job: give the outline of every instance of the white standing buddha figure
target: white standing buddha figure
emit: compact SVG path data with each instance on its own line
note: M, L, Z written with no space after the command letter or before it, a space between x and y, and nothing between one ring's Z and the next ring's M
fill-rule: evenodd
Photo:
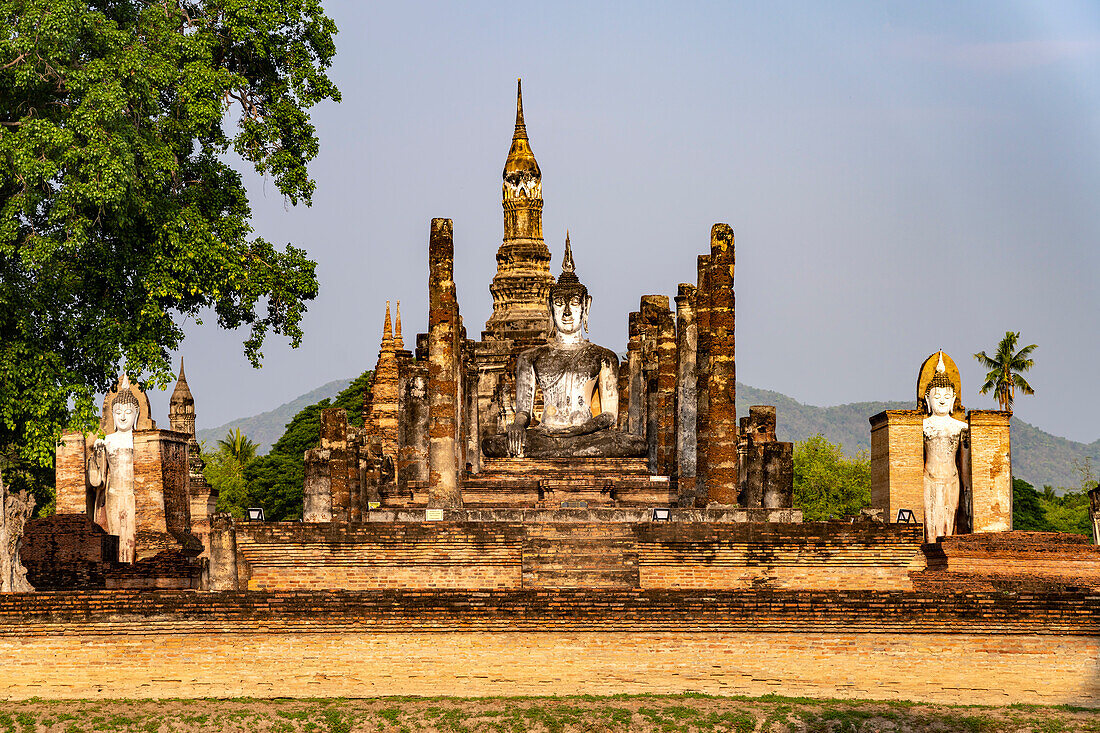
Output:
M139 402L129 387L129 379L124 377L123 382L111 405L114 431L104 438L95 441L87 469L89 485L96 488L93 520L109 534L119 536L119 558L121 562L131 563L135 560L136 529L135 525L136 505L134 490L134 445L133 430L139 416Z
M935 373L925 392L925 402L929 415L923 421L924 459L923 477L925 540L934 543L938 538L955 534L961 496L969 495L963 488L969 481L969 436L967 423L952 416L957 394L955 386L948 375L941 351Z

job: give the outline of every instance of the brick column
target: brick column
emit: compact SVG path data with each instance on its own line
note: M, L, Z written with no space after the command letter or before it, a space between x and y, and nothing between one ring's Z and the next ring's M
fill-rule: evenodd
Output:
M652 397L652 413L649 417L649 422L654 428L651 472L660 475L671 475L675 456L675 403L677 374L675 326L669 306L668 296L647 295L642 297L640 307L646 335L655 361L654 389L650 390Z
M627 430L633 435L646 437L646 393L643 369L642 341L643 337L642 332L641 314L637 312L631 312L628 318L629 327L628 356L627 372L628 376L628 415Z
M331 450L317 448L305 451L303 499L303 521L309 523L331 522L333 518L333 508L329 462L331 458Z
M697 411L696 374L697 343L698 335L694 309L695 287L687 283L679 285L676 303L677 368L676 381L676 468L678 495L678 505L688 507L695 505L696 453L696 415Z
M894 522L900 508L913 510L915 522L923 523L924 494L923 487L924 460L923 455L923 422L925 412L917 410L886 410L870 418L871 430L871 481L872 507L883 510L885 522Z
M349 464L346 411L342 408L328 408L321 411L320 422L320 451L328 451L328 463L327 468L331 501L330 509L332 522L348 522L351 518L352 499L349 481ZM359 458L354 456L356 466Z
M92 502L87 481L88 441L95 437L77 432L66 432L61 435L60 441L56 449L55 475L56 497L56 514L86 514L94 521Z
M972 510L974 532L996 532L1012 530L1012 482L1010 436L1010 423L1011 413L991 410L971 410L969 415L971 450Z
M399 382L399 420L398 433L399 453L397 469L399 487L402 492L406 491L409 482L426 482L428 477L429 428L429 404L427 387L428 381L427 370L423 361L409 361L402 364Z
M695 307L697 326L696 393L697 400L696 419L696 478L697 506L705 506L707 502L707 483L709 443L709 383L710 361L709 354L710 332L710 296L708 283L709 255L700 255L697 259L697 289Z
M458 330L455 285L453 278L453 226L450 219L432 219L429 247L429 345L428 386L430 418L429 429L429 508L461 507L461 494L459 484L458 406L457 339Z
M216 513L211 515L209 540L210 552L207 591L238 591L237 546L235 528L232 516L227 513Z
M736 504L739 487L738 444L738 430L735 399L735 368L734 233L728 224L714 224L711 233L711 251L707 271L707 288L709 293L707 350L709 366L707 377L707 466L705 482L709 502L727 505Z
M1089 512L1092 525L1092 536L1094 545L1100 545L1100 487L1091 489L1088 493L1089 501Z
M761 445L764 468L764 482L762 492L762 504L764 508L791 508L793 504L793 443L773 441Z

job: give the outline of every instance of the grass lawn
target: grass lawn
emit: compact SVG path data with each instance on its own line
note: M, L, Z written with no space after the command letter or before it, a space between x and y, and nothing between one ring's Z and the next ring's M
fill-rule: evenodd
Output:
M525 733L532 730L553 733L612 731L688 733L718 731L785 733L789 731L938 731L947 732L1012 731L1050 733L1061 731L1100 731L1100 710L1015 705L1003 707L935 705L903 702L855 701L773 697L729 698L693 695L592 697L307 699L285 699L56 701L36 700L0 703L0 733L127 731L146 733L199 732L339 733L420 731Z

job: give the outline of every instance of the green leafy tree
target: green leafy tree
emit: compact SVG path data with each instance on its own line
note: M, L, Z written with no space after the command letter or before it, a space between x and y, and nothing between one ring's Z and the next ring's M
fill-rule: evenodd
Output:
M806 521L819 521L847 516L857 515L861 509L869 507L871 502L870 483L870 461L865 451L854 458L846 458L841 446L830 442L823 436L819 434L795 445L793 457L794 467L794 507L802 510Z
M242 433L238 427L234 431L227 433L226 438L218 440L219 449L228 453L243 467L253 460L257 454L258 445Z
M1017 530L1034 531L1053 531L1053 527L1047 519L1044 508L1045 496L1039 492L1028 482L1018 478L1013 478L1013 528Z
M249 505L248 485L245 479L243 465L224 447L220 447L217 451L210 453L203 451L205 465L202 473L209 484L218 491L217 510L221 512L228 512L241 519L245 516L245 510Z
M1088 489L1095 485L1095 479L1089 479L1091 467L1078 465L1078 469L1082 474L1082 489L1063 491L1060 495L1052 486L1044 486L1042 493L1027 482L1018 478L1013 480L1013 528L1018 530L1063 532L1091 536L1091 521L1089 515Z
M180 346L183 322L213 312L221 328L250 327L244 352L258 366L267 334L283 334L297 347L306 303L317 295L315 264L293 245L280 249L251 232L251 211L241 176L226 160L231 153L271 180L291 204L310 203L314 187L306 166L318 153L318 140L306 110L323 100L340 98L326 72L334 56L335 25L315 0L0 0L0 470L22 476L30 466L50 466L57 436L66 426L91 429L98 417L93 397L109 389L122 365L145 385L165 386L171 378L170 352Z
M980 389L981 394L992 392L997 400L1001 410L1012 411L1016 389L1026 395L1034 395L1034 390L1022 375L1034 366L1034 360L1030 357L1037 345L1033 344L1017 349L1020 333L1008 331L1000 342L993 356L987 355L985 351L974 354L974 358L988 371L985 381Z
M347 409L349 425L361 426L364 395L371 382L372 372L367 371L357 378L331 401L326 399L302 409L287 425L285 431L266 456L259 457L245 467L244 475L247 482L250 505L264 507L266 519L274 521L301 518L303 510L304 452L319 445L321 410L332 407Z

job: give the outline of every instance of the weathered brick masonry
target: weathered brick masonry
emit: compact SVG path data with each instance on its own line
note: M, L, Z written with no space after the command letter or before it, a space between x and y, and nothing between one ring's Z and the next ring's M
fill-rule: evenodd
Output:
M812 589L838 588L911 589L909 571L923 568L920 526L825 523L785 524L684 522L591 522L498 522L375 522L352 525L287 523L239 524L237 534L239 578L250 589L496 588L553 587L684 588L743 588L762 587Z
M932 596L901 592L532 591L396 591L305 593L76 592L15 595L0 598L0 697L115 697L444 695L703 692L719 694L784 694L983 703L1040 702L1100 706L1096 660L1100 647L1100 605L1094 595L973 593Z

